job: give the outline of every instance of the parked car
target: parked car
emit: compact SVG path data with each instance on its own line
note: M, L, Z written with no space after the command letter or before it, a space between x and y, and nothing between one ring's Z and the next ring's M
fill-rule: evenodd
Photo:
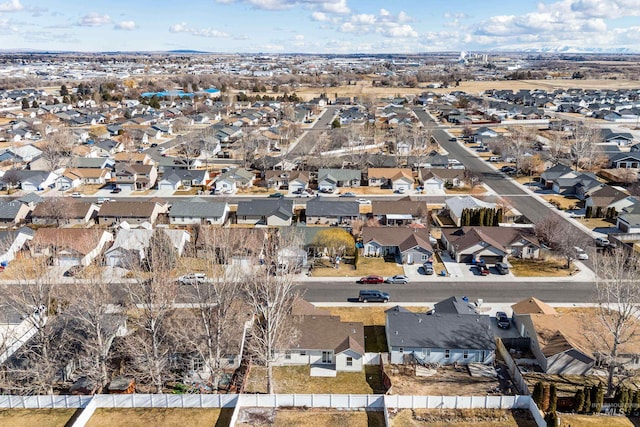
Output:
M495 267L499 274L504 275L508 274L509 272L508 264L501 262L495 264Z
M277 193L273 193L268 196L270 198L280 198L284 197L284 194L279 192L275 192Z
M502 160L501 157L497 156L490 156L489 161L490 162L500 162Z
M73 277L77 275L82 272L83 268L84 267L80 265L76 265L71 267L63 273L64 278L65 277Z
M376 275L371 275L360 278L358 282L360 283L367 284L377 284L382 283L384 282L384 278L380 276Z
M581 260L588 260L589 258L588 254L582 249L581 248L576 246L577 247L573 247L576 257L576 259Z
M397 284L407 284L409 280L407 276L405 275L396 275L392 277L388 277L385 281L386 283Z
M429 275L433 275L434 273L433 264L430 262L424 262L423 265L424 274Z
M154 148L158 146L158 145L157 143L153 143L149 146L152 148Z
M121 188L117 187L116 187L112 189L111 192L112 193L116 194L121 192L122 190Z
M476 267L481 275L484 276L489 275L490 273L490 271L488 267L485 262L486 261L481 260L477 262L476 263Z
M165 147L159 147L158 146L157 151L161 153L165 151Z
M504 173L514 173L516 172L516 168L511 166L504 166L500 168L500 171Z
M357 199L357 202L362 205L371 205L371 200L367 199L359 198L361 199Z
M596 246L601 247L605 247L610 245L610 241L606 238L602 237L597 237L595 240L595 242Z
M370 302L382 302L386 303L390 300L390 296L388 293L378 290L360 290L358 300L365 303Z
M339 198L340 197L356 197L356 194L352 192L347 192L340 194Z
M189 285L193 285L199 283L206 282L207 278L206 274L202 273L189 273L187 274L179 277L177 280L183 284Z
M509 318L505 312L499 311L496 314L497 325L501 328L504 329L509 329L511 323Z
M454 142L458 141L457 140L457 138L455 137L451 137L450 136L449 141Z
M75 198L79 198L83 197L83 194L78 192L73 192L71 195L71 197Z

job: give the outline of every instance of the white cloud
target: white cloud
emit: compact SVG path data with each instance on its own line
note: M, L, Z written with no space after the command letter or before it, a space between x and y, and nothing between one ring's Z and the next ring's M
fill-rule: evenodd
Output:
M375 15L369 14L355 14L357 15L352 15L351 20L352 23L356 25L370 25L375 23L376 19Z
M298 34L294 36L294 39L298 41L304 40L305 36L301 34Z
M94 27L99 26L106 25L111 23L111 19L109 15L101 15L97 13L93 12L82 17L78 20L77 25L81 26L85 26Z
M378 16L371 14L353 14L348 21L343 22L338 31L346 33L352 33L365 34L376 33L388 38L414 38L418 37L418 33L411 26L405 23L414 20L404 12L401 12L397 15L392 15L387 9L380 9Z
M24 9L23 5L20 2L20 0L10 0L3 3L0 3L0 12L15 12L20 11Z
M243 2L249 4L258 9L277 11L275 10L284 10L299 6L303 6L321 10L321 11L334 14L347 14L351 12L347 4L347 0L335 0L331 1L323 0L216 0L217 3L226 4L239 3Z
M391 13L387 10L383 8L381 8L379 12L380 16L389 16L390 14Z
M408 24L392 24L384 26L379 27L375 30L386 37L395 38L413 38L418 37L418 33Z
M138 27L137 26L135 22L130 20L128 21L122 21L118 23L114 26L114 29L123 30L130 30L128 31L134 30Z
M214 29L209 28L203 29L191 28L184 22L181 23L174 24L169 27L169 31L172 33L187 33L195 36L213 38L227 38L231 36L228 33Z
M340 31L346 33L352 33L359 29L352 23L350 22L344 22L340 27Z
M337 14L346 14L350 13L350 9L347 5L346 0L338 0L331 2L322 2L321 5L322 10L326 12Z
M326 13L322 12L314 11L311 16L314 21L324 22L329 21L330 18L329 17Z

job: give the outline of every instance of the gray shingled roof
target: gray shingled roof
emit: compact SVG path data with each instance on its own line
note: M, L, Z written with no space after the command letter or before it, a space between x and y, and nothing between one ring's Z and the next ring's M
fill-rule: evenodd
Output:
M169 214L169 217L181 217L204 218L210 218L215 217L219 218L223 217L228 203L222 202L213 202L198 200L200 201L177 201L172 204Z
M335 181L349 181L357 179L361 179L362 174L360 170L346 169L320 169L318 172L318 183L324 180L327 178L331 178Z
M413 313L397 306L386 311L387 325L387 332L389 339L388 345L392 347L454 349L487 350L495 350L496 346L494 337L492 333L490 317L485 315L477 315L439 314Z
M338 216L357 216L360 214L359 203L354 201L344 201L328 200L320 197L309 200L306 205L306 215L309 216L337 217Z
M236 216L264 216L266 217L276 215L284 219L293 217L293 200L281 199L264 200L262 199L254 199L256 200L243 201L239 201Z
M0 201L0 219L5 220L11 220L15 219L19 211L23 204L17 201L6 202L4 201Z

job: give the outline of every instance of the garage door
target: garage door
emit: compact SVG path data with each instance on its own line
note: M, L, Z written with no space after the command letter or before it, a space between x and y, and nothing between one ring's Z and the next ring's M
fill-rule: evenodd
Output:
M471 263L473 259L473 255L469 254L470 255L461 254L460 258L460 262L463 263Z
M480 259L484 261L488 264L492 264L503 261L503 258L500 256L492 255L494 256L480 256Z

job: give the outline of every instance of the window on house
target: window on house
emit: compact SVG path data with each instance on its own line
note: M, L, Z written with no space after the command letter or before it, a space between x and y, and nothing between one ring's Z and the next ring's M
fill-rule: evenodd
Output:
M448 350L445 350L445 355L444 357L448 359L449 357L450 359L450 350L446 349Z
M353 358L351 357L347 357L346 360L346 366L350 366L349 367L353 366Z
M301 350L300 352L300 356L306 356L306 350Z
M430 255L422 254L421 259L424 263L424 261L428 261L430 257L428 256Z
M291 358L291 351L287 350L286 352L285 350L285 358L286 360L290 360Z
M468 350L464 350L463 353L463 359L467 359L469 356L469 352Z
M199 358L196 358L192 359L192 367L193 371L197 371L196 372L204 370L205 365L203 360Z
M403 347L400 347L399 350L400 353L403 353L404 351Z
M430 348L426 348L428 349L424 349L424 352L425 356L430 356L431 352Z

